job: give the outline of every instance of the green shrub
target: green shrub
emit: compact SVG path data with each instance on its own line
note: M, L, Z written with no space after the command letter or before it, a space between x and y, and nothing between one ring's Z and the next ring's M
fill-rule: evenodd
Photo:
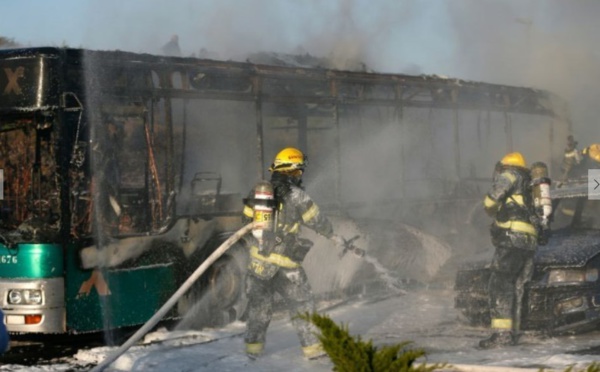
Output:
M445 367L452 368L448 363L427 365L423 364L415 365L416 359L426 356L426 352L421 349L407 349L410 341L402 342L398 344L378 347L373 345L372 340L366 342L361 339L360 335L350 336L347 325L338 325L327 316L316 313L305 313L297 316L312 323L320 330L318 337L325 351L333 363L333 371L344 372L434 372ZM567 368L563 372L600 372L600 364L595 362L582 370L576 369L572 366ZM544 372L545 368L539 371Z
M569 367L563 372L600 372L600 364L594 362L582 370L576 370L575 371L574 366Z
M299 314L299 317L314 324L320 331L319 338L326 353L334 364L333 371L344 372L390 372L394 371L405 372L431 372L446 365L415 365L416 359L427 355L423 349L409 349L405 348L412 342L403 342L398 344L378 347L373 345L372 341L363 341L359 335L354 337L349 334L348 327L343 324L339 326L326 315L322 315L315 313L309 314Z

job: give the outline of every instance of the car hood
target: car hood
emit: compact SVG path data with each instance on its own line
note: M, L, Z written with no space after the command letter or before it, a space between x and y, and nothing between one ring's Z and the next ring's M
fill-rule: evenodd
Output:
M536 266L542 266L543 268L562 267L582 267L591 259L600 253L600 230L570 230L553 233L547 245L539 247L536 253L535 260Z

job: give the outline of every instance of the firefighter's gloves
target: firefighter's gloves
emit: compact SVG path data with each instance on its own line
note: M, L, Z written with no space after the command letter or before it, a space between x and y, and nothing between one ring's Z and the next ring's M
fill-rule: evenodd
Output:
M335 245L337 247L343 249L345 248L345 243L346 243L345 239L341 236L333 234L330 238Z
M335 235L330 238L335 242L336 246L342 248L342 250L339 255L341 259L349 250L355 255L359 257L365 257L365 251L355 246L354 246L353 242L359 238L359 235L357 235L352 238L347 240L341 236Z
M499 209L495 206L493 207L484 207L484 210L486 214L490 217L495 218L497 214L498 210Z
M547 245L548 244L550 232L549 231L547 228L541 228L538 230L538 234L537 241L538 245L543 246Z
M500 205L497 201L493 199L488 195L484 198L483 204L484 210L488 216L493 217L495 217L497 213L500 206Z

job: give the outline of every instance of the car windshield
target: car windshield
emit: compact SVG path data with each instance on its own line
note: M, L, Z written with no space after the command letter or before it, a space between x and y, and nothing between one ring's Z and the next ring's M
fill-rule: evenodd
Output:
M585 198L566 198L560 200L553 215L554 216L552 226L554 230L570 226L574 228L591 229L600 229L600 200L592 200ZM576 212L578 209L578 204L582 206L581 215L579 218Z
M585 207L583 210L580 225L585 228L600 229L600 200L587 200Z

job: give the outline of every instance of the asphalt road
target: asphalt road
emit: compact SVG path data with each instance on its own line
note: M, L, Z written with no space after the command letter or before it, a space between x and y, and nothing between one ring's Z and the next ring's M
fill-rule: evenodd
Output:
M471 327L465 324L453 306L454 291L450 289L420 289L408 290L407 294L364 297L358 296L346 302L330 304L322 309L335 321L347 325L351 334L360 336L365 340L372 339L375 345L393 344L405 341L412 341L411 347L420 348L426 350L428 363L441 363L529 368L546 368L560 370L572 365L582 366L600 358L600 331L573 336L549 337L533 334L525 334L519 346L488 350L479 350L475 345L490 332L484 328ZM125 356L129 371L160 371L194 367L195 371L221 371L245 369L252 371L284 369L298 371L330 371L332 366L329 360L312 363L303 360L295 333L289 322L287 314L276 315L269 329L265 357L249 365L243 351L243 323L216 330L219 336L209 342L204 342L170 345L157 343L133 348ZM29 341L14 339L12 351L0 359L0 371L11 371L19 369L4 368L6 364L49 366L68 363L74 371L86 369L74 360L74 354L83 350L83 354L99 356L100 361L109 350L96 347L104 344L101 335L85 335L72 338L44 339Z

